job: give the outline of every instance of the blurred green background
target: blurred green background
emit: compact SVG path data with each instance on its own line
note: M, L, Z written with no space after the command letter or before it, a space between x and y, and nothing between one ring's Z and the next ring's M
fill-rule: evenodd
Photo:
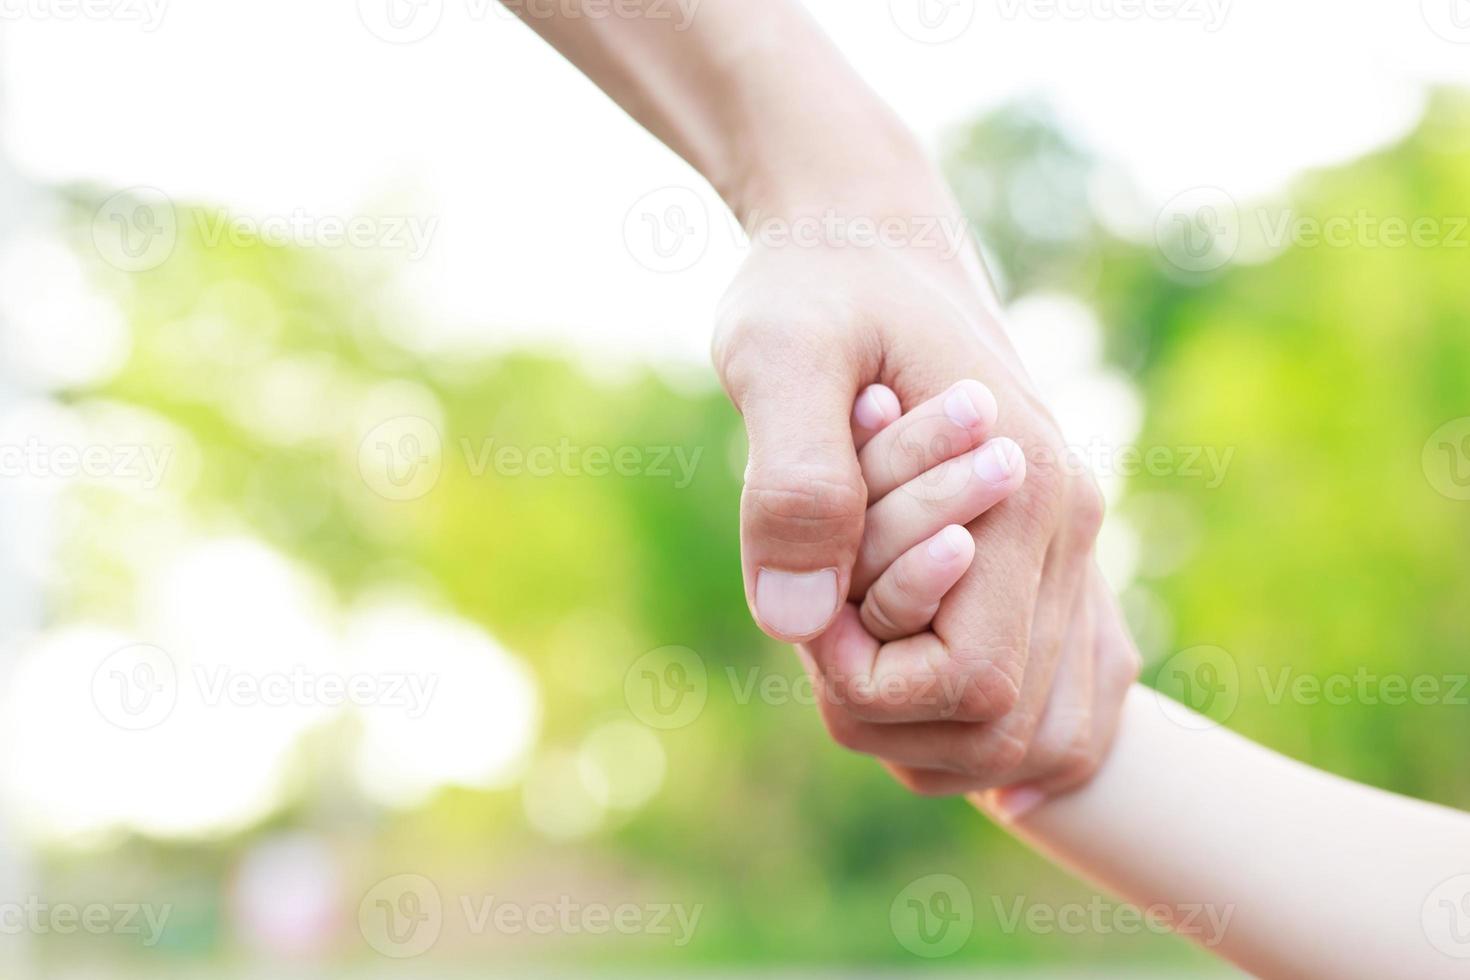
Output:
M1209 971L1209 959L1177 939L1110 929L1036 934L1003 925L1014 901L1058 907L1094 895L987 824L964 803L910 797L872 763L831 746L802 692L796 659L751 626L740 587L736 513L744 446L738 418L711 380L655 369L611 372L547 351L433 360L394 344L407 326L383 287L393 269L349 266L329 254L250 243L207 244L183 216L173 257L155 269L126 274L95 260L90 221L108 191L71 189L74 247L124 314L133 339L126 365L104 386L65 393L82 417L121 418L176 450L160 492L87 485L67 493L47 607L48 630L88 623L187 656L150 632L137 596L182 573L219 631L250 627L263 650L274 642L262 581L199 574L229 560L160 572L149 556L242 539L313 584L312 615L347 632L372 629L374 607L414 608L406 655L433 665L431 620L473 632L504 668L484 681L500 694L410 751L455 751L469 760L430 786L378 785L360 775L399 728L372 728L379 705L307 718L252 802L192 827L120 818L53 834L34 817L36 889L51 901L144 901L174 909L157 946L124 936L35 936L35 956L56 971L188 976L263 963L355 975L580 969L609 972L815 968L1058 970L1087 975ZM1085 303L1101 322L1104 367L1128 377L1144 410L1135 445L1231 454L1222 480L1146 470L1119 482L1105 543L1151 678L1175 653L1204 645L1226 651L1235 695L1221 720L1267 745L1344 776L1454 806L1470 806L1470 712L1448 694L1425 704L1278 696L1280 673L1453 678L1465 670L1470 504L1459 498L1457 439L1433 434L1470 412L1470 233L1452 224L1470 211L1470 114L1464 94L1439 92L1416 131L1372 156L1301 177L1281 201L1239 202L1241 235L1227 262L1184 262L1144 215L1137 235L1096 205L1112 175L1034 105L1017 105L953 134L945 164L1010 301L1061 295ZM469 927L458 903L463 898L700 907L693 935L547 935ZM974 898L974 932L955 954L930 960L906 947L889 916L908 884L936 872L958 876ZM444 901L442 936L413 959L383 954L358 919L377 883L405 873L428 879ZM1431 216L1446 233L1433 247L1262 241L1286 210L1299 218ZM566 446L578 463L541 476L495 451ZM693 686L695 705L665 716L644 687L650 675ZM241 738L178 714L152 731L194 740ZM194 777L183 767L165 776L187 797ZM451 669L435 667L442 694L459 684Z

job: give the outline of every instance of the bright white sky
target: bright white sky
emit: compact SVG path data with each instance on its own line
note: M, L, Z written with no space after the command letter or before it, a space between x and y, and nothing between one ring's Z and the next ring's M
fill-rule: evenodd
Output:
M113 187L156 185L175 199L220 203L240 214L341 216L398 211L438 221L427 256L402 264L409 309L426 345L471 337L494 344L561 338L606 356L704 361L711 309L739 259L740 247L718 221L706 257L686 273L657 273L639 266L624 243L624 219L643 194L672 184L699 188L714 215L719 206L684 165L634 126L527 30L476 0L419 0L443 12L437 30L415 44L386 44L365 27L389 0L333 3L111 0L121 12L161 11L156 30L137 22L63 19L49 0L3 0L0 5L1 136L20 172L43 185L82 180ZM1426 80L1469 79L1470 13L1468 0L1149 0L1178 15L1156 20L1122 19L1128 0L809 0L809 6L865 76L933 146L948 127L1013 96L1037 92L1050 98L1082 138L1133 172L1152 199L1162 202L1184 188L1218 184L1239 198L1268 191L1302 168L1359 154L1412 124ZM923 3L971 25L947 44L923 44L904 33Z

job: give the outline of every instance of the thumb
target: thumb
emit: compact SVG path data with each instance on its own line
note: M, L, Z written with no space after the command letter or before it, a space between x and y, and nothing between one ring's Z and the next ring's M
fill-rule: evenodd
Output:
M741 505L742 560L747 598L756 621L766 634L793 643L818 635L830 624L847 595L852 567L862 533L867 497L856 454L851 419L858 383L854 371L837 370L830 358L785 359L729 386L744 417L750 448Z

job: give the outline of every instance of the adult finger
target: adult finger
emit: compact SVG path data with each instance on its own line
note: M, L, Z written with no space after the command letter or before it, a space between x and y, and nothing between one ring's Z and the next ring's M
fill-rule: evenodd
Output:
M1078 480L1076 489L1055 467L1029 467L1025 484L970 527L977 544L977 556L970 569L943 600L932 630L959 665L987 677L1004 679L1010 692L996 691L997 718L1020 706L1029 706L997 733L997 743L1027 742L1039 716L1063 632L1102 514L1101 498L1091 480ZM1013 753L1011 744L996 745L1003 756Z
M1099 572L1094 567L1089 585L1093 609L1095 630L1091 649L1094 678L1090 728L1085 749L1078 749L1073 765L1062 768L1047 779L1004 788L985 794L981 799L985 809L1004 822L1016 822L1045 802L1085 784L1100 768L1115 738L1127 692L1139 674L1140 658L1124 623L1116 601Z
M862 365L834 353L835 339L807 332L767 330L722 343L716 356L727 391L744 417L750 448L741 503L742 561L747 599L755 620L771 637L794 642L816 636L830 624L847 595L851 568L862 533L867 497L858 464L850 420Z
M1091 659L1075 662L1064 676L1059 669L1064 655L1073 648L1090 658L1091 625L1086 615L1089 594L1086 588L1091 562L1085 541L1091 542L1091 532L1068 523L1057 535L1042 574L1018 697L1011 711L984 730L977 740L976 756L993 762L977 767L977 789L1011 785L1050 777L1079 763L1076 757L1085 747L1085 733L1079 727L1091 714ZM1054 700L1061 704L1052 717L1052 730L1043 734L1042 725Z

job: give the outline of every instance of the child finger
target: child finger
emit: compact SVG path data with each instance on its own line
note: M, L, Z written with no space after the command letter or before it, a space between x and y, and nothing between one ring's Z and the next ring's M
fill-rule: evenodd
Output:
M966 528L952 523L927 540L913 546L884 571L864 597L860 610L863 625L875 639L886 643L927 629L943 597L968 569L975 555L974 539Z
M855 400L852 416L852 429L855 447L859 452L880 432L899 419L901 415L900 403L895 393L884 385L874 384L863 390Z
M977 450L938 465L869 507L863 537L852 575L851 594L860 597L901 554L949 523L968 524L1012 494L1024 481L1026 465L1021 449L1012 439L997 438Z
M980 445L991 432L998 416L997 400L986 386L975 380L966 380L956 384L944 393L914 408L865 445L859 458L871 501L877 500L948 459Z

